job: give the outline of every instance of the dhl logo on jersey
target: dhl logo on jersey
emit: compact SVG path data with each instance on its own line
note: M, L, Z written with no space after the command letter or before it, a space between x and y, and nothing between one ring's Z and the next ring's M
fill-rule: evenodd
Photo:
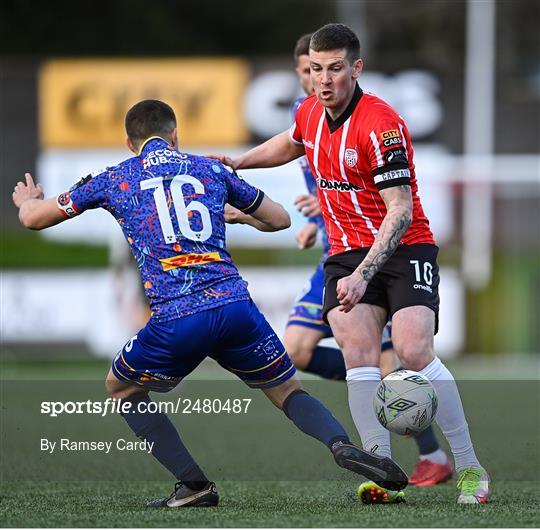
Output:
M168 271L176 268L209 263L223 260L218 252L208 252L210 253L198 254L184 254L158 260L162 263L163 270Z

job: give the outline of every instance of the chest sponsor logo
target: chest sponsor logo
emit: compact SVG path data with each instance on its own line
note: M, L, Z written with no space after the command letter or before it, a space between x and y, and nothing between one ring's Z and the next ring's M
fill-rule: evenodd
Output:
M393 130L389 130L381 132L380 135L381 140L385 140L393 138L400 138L400 134L398 130L396 129L391 129Z
M364 188L348 182L339 181L331 180L320 178L318 181L319 187L323 190L333 190L342 192L359 191L365 190Z
M210 253L198 254L184 254L158 260L161 262L164 271L167 271L181 267L205 264L213 262L222 261L223 260L218 252L208 252Z
M353 148L347 148L345 151L344 156L344 160L347 166L351 168L355 166L358 160L358 155L355 149Z

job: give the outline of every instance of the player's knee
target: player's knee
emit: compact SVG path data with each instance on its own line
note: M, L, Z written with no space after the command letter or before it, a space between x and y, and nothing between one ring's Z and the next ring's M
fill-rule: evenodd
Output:
M288 354L296 368L303 370L308 366L312 358L313 354L313 348L309 345L301 344L297 344L290 349L286 346Z
M402 366L406 369L417 371L422 370L434 357L432 345L428 341L421 339L417 340L411 340L401 341L398 343L394 342L394 346L400 360Z
M125 399L130 396L134 394L143 391L140 388L123 383L116 378L114 374L110 371L105 381L105 386L107 393L111 398L120 399Z
M348 368L360 366L379 366L380 350L376 348L370 349L361 347L357 344L353 343L344 342L342 347L340 348L343 355L346 367Z
M109 376L108 375L105 381L105 386L108 396L112 398L119 398L119 394L121 393L121 389L119 385L117 380L113 379Z
M293 336L289 336L285 335L284 340L284 345L289 356L296 368L303 370L307 367L313 355L314 345L309 341L303 340L300 338Z

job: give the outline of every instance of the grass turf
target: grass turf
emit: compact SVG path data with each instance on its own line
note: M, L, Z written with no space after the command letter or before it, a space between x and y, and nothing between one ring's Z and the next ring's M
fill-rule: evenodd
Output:
M5 527L539 527L538 505L540 501L538 427L539 386L537 382L513 381L461 382L460 387L480 459L490 471L493 479L492 503L484 506L457 506L455 482L434 488L408 488L406 505L364 506L354 498L355 491L360 481L335 466L326 449L300 433L258 393L250 391L236 381L217 381L212 367L200 369L207 381L194 381L168 396L191 395L192 389L199 389L203 396L220 391L222 396L249 395L255 399L247 416L197 415L177 415L173 419L179 426L185 441L218 485L221 496L220 508L214 509L151 510L144 507L144 499L166 495L172 490L172 481L156 481L168 475L147 454L123 453L108 454L84 453L45 455L39 451L39 437L44 436L57 440L61 435L80 440L132 438L123 421L115 417L99 418L87 415L75 415L52 418L39 414L39 401L43 399L103 399L103 363L35 362L3 366L1 423L2 429L1 447L0 526ZM306 381L306 388L329 405L350 432L355 433L348 412L345 389L341 383ZM409 472L416 460L416 451L411 440L394 438L394 456ZM311 480L277 482L283 477L307 477Z
M461 506L456 504L455 483L431 488L408 488L406 504L365 506L354 498L357 481L275 482L226 481L219 484L221 499L219 508L149 509L143 506L144 499L169 493L171 482L126 482L41 482L19 481L3 483L1 489L2 527L287 527L538 527L538 482L514 481L495 483L491 505Z

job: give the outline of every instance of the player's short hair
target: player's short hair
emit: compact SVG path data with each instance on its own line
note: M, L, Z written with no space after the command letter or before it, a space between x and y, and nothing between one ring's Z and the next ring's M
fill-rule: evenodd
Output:
M143 100L134 105L126 114L125 123L126 132L131 141L139 143L152 136L166 136L172 132L176 126L176 118L173 109L168 105L162 101L148 99L150 100Z
M309 47L315 52L345 49L347 54L347 58L350 64L354 63L360 56L360 43L358 38L354 32L345 24L337 23L331 23L324 26L318 30L312 35Z
M294 50L294 58L296 63L298 63L298 58L303 55L309 55L310 40L313 34L314 33L308 33L300 37L296 43Z

